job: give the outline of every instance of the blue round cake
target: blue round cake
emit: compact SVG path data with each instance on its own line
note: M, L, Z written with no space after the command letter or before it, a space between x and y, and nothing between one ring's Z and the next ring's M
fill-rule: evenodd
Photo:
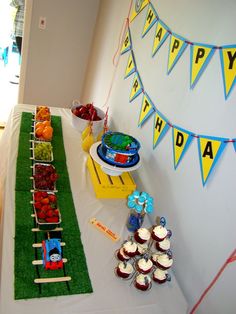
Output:
M138 163L139 159L138 152L140 148L140 143L133 137L129 135L119 132L115 132L109 131L104 134L102 138L102 142L99 146L97 151L100 158L106 162L112 165L116 165L120 167L128 167L133 166Z

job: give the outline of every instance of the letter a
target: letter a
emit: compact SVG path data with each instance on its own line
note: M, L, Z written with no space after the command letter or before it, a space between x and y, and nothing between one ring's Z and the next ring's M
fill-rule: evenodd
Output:
M209 141L208 141L205 147L205 149L202 155L203 158L207 156L209 156L210 159L213 159L214 158L212 148L212 143Z
M206 181L207 181L209 176L214 168L226 145L228 139L220 138L203 136L199 136L198 139L198 143L199 157L201 169L201 173L203 185L205 185Z
M155 34L152 51L152 56L154 56L158 50L162 45L169 35L168 28L164 23L159 20L157 24Z

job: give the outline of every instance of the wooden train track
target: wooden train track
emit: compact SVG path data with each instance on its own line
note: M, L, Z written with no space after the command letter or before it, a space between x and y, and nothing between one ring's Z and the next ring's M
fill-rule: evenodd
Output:
M37 238L37 234L42 232L46 235L49 240L50 238L50 234L52 234L56 232L62 232L63 228L59 225L55 226L55 228L48 230L41 230L39 224L38 226L34 212L31 216L34 220L34 227L30 230L34 233L35 243L32 244L32 249L33 247L35 251L35 255L36 259L32 261L32 266L33 264L36 268L36 272L39 278L35 278L34 281L35 284L39 284L39 291L41 291L41 284L50 283L66 282L68 290L70 290L68 283L68 282L72 280L72 278L66 274L65 264L68 262L67 258L62 257L64 276L56 277L46 277L40 278L40 273L38 267L42 267L44 263L42 259L37 259L38 255L37 249L42 249L42 243L38 243ZM34 135L33 132L30 132L32 138L31 137L30 144L30 149L32 152L33 146L33 139ZM63 247L67 244L64 242L60 242L60 246ZM33 193L36 191L32 188L29 192ZM33 201L29 202L34 206L34 202ZM33 164L35 162L34 161L32 157L31 158ZM33 169L33 165L31 165L30 168ZM30 177L30 180L33 180L33 177ZM32 121L34 122L34 114L33 117ZM56 189L53 193L58 192ZM32 127L33 129L33 124Z

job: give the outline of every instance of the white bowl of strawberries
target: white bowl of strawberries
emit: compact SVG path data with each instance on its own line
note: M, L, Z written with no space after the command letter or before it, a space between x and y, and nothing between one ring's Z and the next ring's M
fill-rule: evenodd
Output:
M72 124L74 128L81 132L87 127L89 122L92 122L92 128L94 134L98 133L102 130L104 123L105 114L101 109L96 107L92 104L85 104L83 105L76 101L74 101L72 105L71 111L72 115Z

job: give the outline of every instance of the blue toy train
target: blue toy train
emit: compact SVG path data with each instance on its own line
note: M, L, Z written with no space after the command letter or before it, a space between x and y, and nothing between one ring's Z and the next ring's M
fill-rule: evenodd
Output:
M62 269L63 267L62 252L61 248L60 241L59 239L50 239L46 240L43 240L42 243L42 256L44 268L47 270L49 269L50 270Z

